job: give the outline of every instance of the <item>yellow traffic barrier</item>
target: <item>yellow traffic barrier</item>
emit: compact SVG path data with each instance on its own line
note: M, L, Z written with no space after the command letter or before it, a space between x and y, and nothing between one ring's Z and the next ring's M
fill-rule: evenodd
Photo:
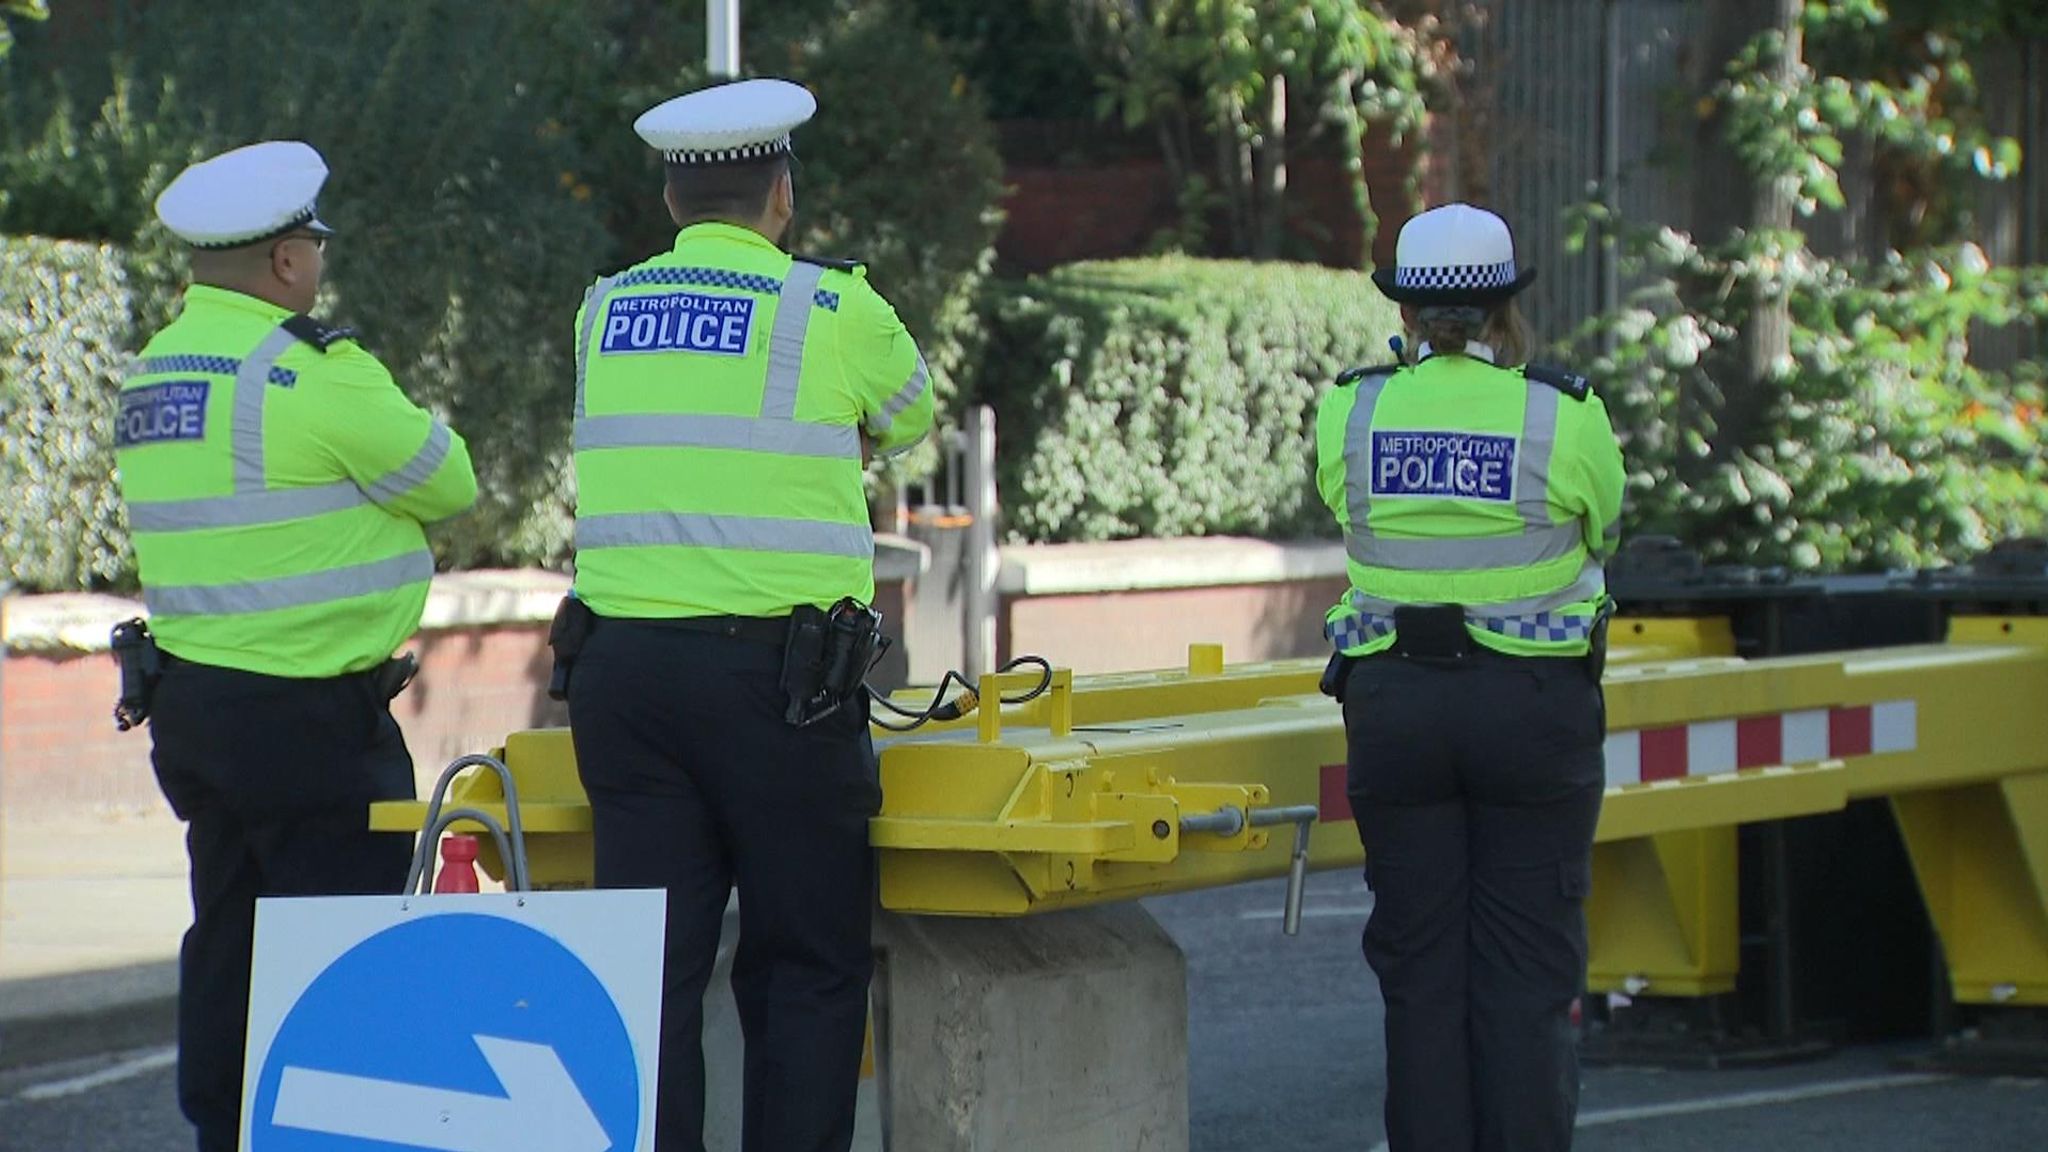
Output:
M2033 703L2048 697L2048 620L1961 621L1949 644L1746 661L1711 654L1733 646L1718 621L1618 623L1617 655L1607 675L1610 786L1599 826L1590 917L1593 988L1700 996L1731 989L1736 971L1734 827L1842 809L1854 797L1892 800L1963 1002L2048 1005L2048 711ZM1288 875L1298 854L1307 868L1360 867L1363 859L1344 794L1344 739L1340 710L1314 692L1321 661L1228 668L1201 649L1184 672L1080 679L1061 669L1041 697L905 736L880 736L885 809L871 824L886 909L928 915L1013 916ZM589 884L589 825L566 731L514 733L503 752L519 781L536 888ZM493 810L494 777L461 781L450 801ZM1020 694L1039 679L1028 672L984 678L982 699ZM375 827L418 829L420 805L378 804Z

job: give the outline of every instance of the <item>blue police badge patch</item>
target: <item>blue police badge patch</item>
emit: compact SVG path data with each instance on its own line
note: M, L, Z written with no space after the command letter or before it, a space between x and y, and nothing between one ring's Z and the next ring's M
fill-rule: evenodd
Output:
M204 440L210 383L202 379L169 382L125 390L121 393L115 446L123 448L166 442Z
M652 295L615 297L609 302L600 349L602 355L666 352L683 352L733 356L746 356L755 301L750 298L684 292Z
M1446 497L1506 502L1511 500L1517 445L1515 437L1456 432L1374 432L1372 436L1371 491L1374 496Z

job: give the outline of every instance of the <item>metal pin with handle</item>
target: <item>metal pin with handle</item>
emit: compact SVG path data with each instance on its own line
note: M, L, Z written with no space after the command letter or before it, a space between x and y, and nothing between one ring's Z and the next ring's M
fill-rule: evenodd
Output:
M1310 834L1314 824L1320 817L1320 810L1315 805L1257 808L1246 811L1235 806L1226 805L1213 812L1181 817L1180 825L1181 834L1208 833L1228 837L1237 835L1247 827L1268 827L1291 823L1296 826L1283 918L1283 932L1290 937L1298 934L1305 884Z
M1296 829L1283 914L1283 933L1291 937L1298 934L1304 894L1310 835L1314 824L1320 817L1319 807L1312 805L1299 805L1286 807L1257 809L1249 815L1252 826L1269 826L1292 823Z

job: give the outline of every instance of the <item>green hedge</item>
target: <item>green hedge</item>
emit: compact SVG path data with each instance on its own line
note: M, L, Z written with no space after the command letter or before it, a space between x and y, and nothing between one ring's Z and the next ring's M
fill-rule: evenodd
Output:
M702 82L703 7L632 0L476 4L467 0L359 0L307 21L299 0L110 0L104 20L71 22L48 46L26 42L0 72L0 235L53 235L126 249L133 328L146 334L167 319L184 263L149 209L157 192L191 158L264 137L302 137L323 151L333 172L321 207L341 234L331 247L323 316L356 329L414 399L444 415L469 441L482 488L477 508L433 533L444 566L558 564L567 557L572 316L590 279L665 249L675 235L660 202L661 162L630 130L635 116L656 101ZM924 345L944 389L971 342L974 292L991 261L1000 172L987 119L941 46L913 23L901 2L791 0L749 17L746 67L808 81L821 95L820 117L802 132L795 247L820 255L860 258ZM82 379L93 367L60 341L41 346L39 371ZM102 563L86 578L38 567L34 587L58 589L121 576ZM68 544L44 540L29 551L61 553Z
M7 429L0 446L0 555L6 563L6 578L28 588L90 588L119 584L133 567L112 470L115 399L121 367L134 351L131 278L124 253L113 247L35 238L0 238L0 425Z
M1337 373L1356 364L1385 362L1399 313L1362 275L1308 266L1172 258L1075 264L1024 282L995 285L987 294L988 333L976 393L998 411L998 476L1009 535L1028 542L1237 534L1279 538L1335 534L1336 525L1315 494L1313 426L1316 401Z

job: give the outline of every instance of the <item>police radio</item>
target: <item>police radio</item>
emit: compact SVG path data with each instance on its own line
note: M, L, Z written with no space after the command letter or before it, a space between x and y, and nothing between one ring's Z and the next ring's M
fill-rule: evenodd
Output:
M155 690L162 672L162 658L146 622L138 617L114 625L110 639L110 647L120 669L121 689L113 713L118 730L129 731L143 723L149 716Z

